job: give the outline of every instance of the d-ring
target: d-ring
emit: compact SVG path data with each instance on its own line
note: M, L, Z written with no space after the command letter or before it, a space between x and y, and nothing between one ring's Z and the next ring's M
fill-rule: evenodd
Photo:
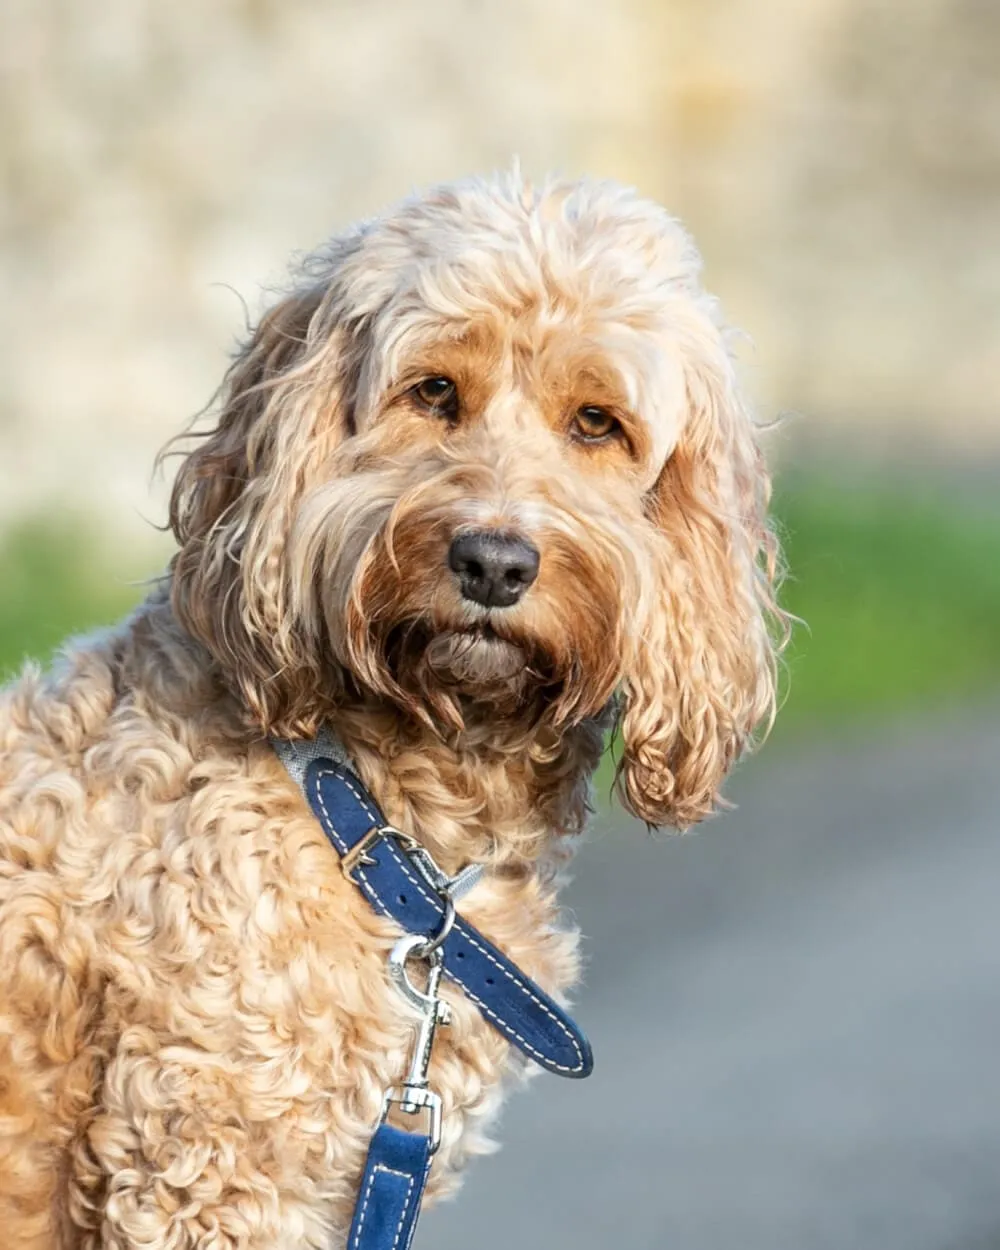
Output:
M437 932L432 936L427 937L419 946L415 946L412 952L417 958L426 958L438 950L444 943L453 928L456 918L456 910L455 903L450 894L444 894L445 913L441 924Z

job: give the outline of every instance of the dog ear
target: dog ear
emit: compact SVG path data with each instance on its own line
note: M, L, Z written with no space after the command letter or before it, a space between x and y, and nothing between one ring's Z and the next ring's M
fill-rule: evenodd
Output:
M619 795L634 814L651 824L686 827L712 812L721 782L758 727L774 717L777 640L787 633L787 619L774 602L779 552L767 518L770 484L751 418L738 395L734 369L720 331L707 314L691 326L684 345L687 411L681 436L646 503L652 541L653 590L639 614L623 683L619 722L623 751L617 782Z
M311 733L323 714L316 706L316 690L331 690L332 673L321 673L316 648L307 645L288 607L288 585L283 553L293 512L311 460L330 452L342 436L344 423L339 335L318 287L291 295L267 312L227 373L221 389L219 419L181 463L171 494L170 524L180 548L171 565L171 603L177 619L216 658L230 684L266 732Z

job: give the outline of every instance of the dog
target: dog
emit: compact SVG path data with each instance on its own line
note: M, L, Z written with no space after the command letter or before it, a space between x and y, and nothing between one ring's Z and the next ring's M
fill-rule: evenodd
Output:
M340 235L302 264L226 372L211 429L184 442L169 512L178 550L143 605L117 628L70 644L46 674L29 667L0 697L0 1226L3 1244L29 1250L301 1250L343 1245L381 1098L405 1070L414 1027L385 974L398 929L353 888L269 739L306 740L331 726L392 823L418 840L449 874L476 863L485 869L461 912L559 1002L578 979L577 935L555 902L563 868L590 811L591 780L610 733L617 753L616 791L630 813L651 825L685 828L713 812L728 768L770 725L784 616L776 600L780 566L758 433L741 397L716 302L701 287L699 254L677 220L629 189L603 181L549 182L535 189L514 173L438 187ZM490 1128L506 1091L532 1068L456 986L442 985L453 1019L435 1043L430 1076L443 1101L443 1138L428 1179L430 1200L452 1192L468 1159L491 1148Z

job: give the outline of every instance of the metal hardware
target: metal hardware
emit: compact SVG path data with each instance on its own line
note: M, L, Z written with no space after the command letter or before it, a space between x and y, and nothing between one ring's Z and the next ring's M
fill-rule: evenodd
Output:
M485 869L482 864L472 864L450 877L444 873L428 850L415 837L387 824L373 827L341 857L340 864L343 874L353 881L352 873L360 866L373 866L376 862L370 853L382 838L394 838L430 886L447 901L460 899L474 887L484 875ZM450 930L455 918L446 914L444 925L444 937Z
M373 827L340 858L340 866L344 875L353 882L352 874L358 866L372 866L378 862L372 858L370 852L382 838L393 837L407 854L413 856L416 851L423 850L420 844L414 837L389 825Z
M440 1096L428 1088L406 1087L402 1089L394 1087L385 1092L379 1121L379 1125L385 1122L393 1105L398 1106L400 1110L408 1114L415 1114L425 1109L429 1115L428 1132L430 1156L435 1154L441 1143L442 1103Z
M449 1025L451 1018L450 1007L437 995L443 968L443 957L438 943L425 953L426 938L418 934L408 934L396 942L389 956L389 972L391 981L410 1004L420 1013L409 1070L402 1086L389 1089L384 1095L380 1124L394 1104L407 1115L415 1115L422 1110L428 1110L430 1147L432 1154L437 1150L441 1135L441 1098L429 1088L427 1075L437 1025ZM421 989L410 980L406 965L411 957L426 959L428 966L426 989Z
M433 1040L433 1027L436 1023L449 1024L451 1015L449 1006L439 998L438 991L443 970L443 957L438 949L426 956L421 948L426 940L421 934L406 934L395 942L389 956L389 972L392 983L421 1015L423 1021L428 1024L427 1051ZM426 959L429 965L426 989L421 989L410 980L405 966L411 957Z
M443 899L445 907L445 913L441 923L436 933L426 938L422 937L419 945L414 948L413 955L422 958L428 958L438 952L448 937L454 925L457 914L454 900L450 894L443 894Z

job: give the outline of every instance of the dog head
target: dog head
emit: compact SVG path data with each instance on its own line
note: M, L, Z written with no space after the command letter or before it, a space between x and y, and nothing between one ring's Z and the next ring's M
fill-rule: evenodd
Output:
M555 184L537 192L513 178L442 187L346 234L307 261L290 293L266 314L225 378L218 422L180 465L170 515L180 547L172 566L172 600L178 619L209 649L262 728L290 736L309 734L346 698L385 701L437 734L460 733L474 722L558 733L615 706L622 740L621 793L632 810L651 823L689 824L707 813L730 763L774 708L774 543L767 525L768 481L710 297L700 290L698 255L677 223L658 207L608 183Z

